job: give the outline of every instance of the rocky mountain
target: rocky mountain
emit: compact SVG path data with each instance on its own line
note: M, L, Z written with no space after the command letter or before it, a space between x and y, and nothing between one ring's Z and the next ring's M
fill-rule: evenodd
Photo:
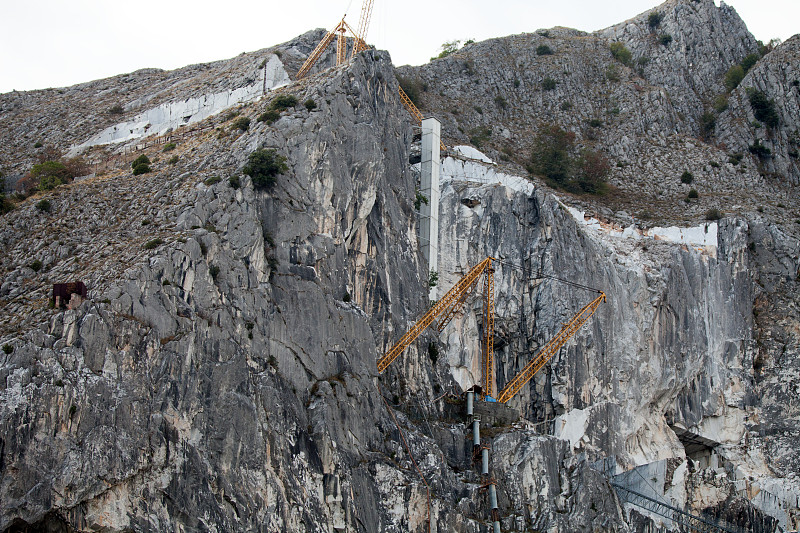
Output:
M791 531L800 524L800 322L800 211L796 132L800 130L797 36L774 47L759 45L732 8L709 0L670 0L650 11L593 35L561 27L475 43L423 66L394 68L387 52L368 50L338 68L331 48L307 78L294 82L294 75L323 34L318 29L283 44L223 61L168 72L148 70L68 88L0 95L0 165L9 187L36 179L31 167L49 157L82 157L90 174L30 195L9 195L0 219L0 531L485 531L496 520L504 531L683 531L696 519L749 531ZM481 380L481 337L487 326L481 297L473 297L440 335L427 331L381 375L374 362L428 309L429 271L420 251L419 137L397 94L401 82L425 113L441 120L445 145L439 208L439 295L486 256L496 257L495 380L501 387L593 296L585 287L602 289L608 297L591 319L509 403L507 410L478 401L491 477L480 476L463 392ZM579 194L538 173L532 154L546 130L573 137L577 154L595 153L609 162L606 194ZM84 282L89 298L63 309L53 305L53 283ZM269 179L253 171L255 153L271 161ZM149 172L131 169L133 160L146 154Z

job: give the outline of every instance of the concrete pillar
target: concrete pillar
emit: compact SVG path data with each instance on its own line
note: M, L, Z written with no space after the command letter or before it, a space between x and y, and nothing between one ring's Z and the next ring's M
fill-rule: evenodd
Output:
M482 475L489 475L489 451L487 448L483 448L482 451L482 472L481 470Z
M422 203L420 207L420 241L422 254L427 262L428 271L438 272L438 224L440 191L439 184L440 162L440 122L434 118L427 118L422 121L421 162L421 182L420 191L428 200L428 204ZM430 289L429 299L437 300L436 286Z
M466 396L467 404L467 416L472 416L474 413L474 392L470 391L471 392L467 392Z
M480 419L473 419L473 446L480 446Z

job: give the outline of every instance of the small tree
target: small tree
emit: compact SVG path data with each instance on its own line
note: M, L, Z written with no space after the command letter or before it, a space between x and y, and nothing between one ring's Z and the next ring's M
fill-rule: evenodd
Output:
M446 42L441 45L439 55L430 59L432 60L441 59L446 57L457 51L459 47L461 40L454 40L452 41Z
M138 157L132 162L131 166L133 170L133 175L138 175L151 172L150 163L150 159L145 155L143 154Z
M658 27L663 19L663 14L659 12L652 12L648 17L648 26L652 29Z
M779 117L775 108L774 101L769 99L763 91L749 91L749 102L753 111L755 118L770 128L774 128L778 126L779 122Z
M729 92L734 90L737 87L744 77L745 73L741 65L733 65L727 72L725 76L724 83L726 88Z
M631 66L632 62L632 56L631 52L627 49L623 43L619 42L614 42L609 45L609 48L614 58L621 63L627 66Z
M545 125L540 128L534 141L531 159L531 165L534 172L544 176L559 186L567 183L571 172L572 164L570 152L573 148L576 134L563 130L558 125Z
M288 168L285 157L279 154L273 149L259 149L248 155L248 162L243 169L243 173L251 177L254 185L258 189L266 189L276 181L277 175L287 172Z
M545 44L541 44L543 45L539 45L536 49L536 54L540 56L547 55L551 55L553 54L553 50L547 45Z

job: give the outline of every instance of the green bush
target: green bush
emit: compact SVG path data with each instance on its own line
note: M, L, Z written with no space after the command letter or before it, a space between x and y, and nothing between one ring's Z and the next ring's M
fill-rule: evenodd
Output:
M248 162L243 169L243 173L251 177L255 188L258 189L265 189L274 183L278 175L287 172L288 168L285 157L279 154L273 149L259 149L248 155Z
M131 164L131 168L135 168L135 167L143 164L148 165L152 162L149 159L146 155L142 154L134 160Z
M607 65L606 72L606 77L609 81L613 82L617 82L621 79L618 65L614 63L610 63L612 64Z
M762 159L771 156L771 150L767 147L762 144L760 139L757 139L754 144L750 145L748 149L750 153Z
M51 203L46 199L42 199L35 204L35 207L40 211L45 212L49 212L51 209Z
M631 52L627 49L623 43L619 42L614 42L609 45L609 47L612 55L616 60L625 65L629 67L632 63L632 56Z
M294 95L288 94L290 95L280 95L273 99L270 105L270 109L280 112L290 108L295 107L298 103L297 99Z
M12 202L6 198L5 194L0 192L0 215L6 214L14 209L14 206Z
M205 186L211 186L222 181L222 179L218 176L211 176L204 181Z
M728 99L727 95L720 95L715 98L713 104L714 112L721 113L728 109Z
M693 174L687 170L683 172L680 179L681 183L686 184L691 184L693 181Z
M603 126L603 122L599 119L593 118L588 121L589 126L593 128L598 128Z
M314 110L317 106L316 102L313 99L309 98L304 103L305 108L310 112L310 111Z
M775 108L774 101L769 99L766 94L760 91L749 92L749 102L753 111L755 118L763 123L770 128L774 128L778 126L779 122L779 117Z
M402 89L415 106L420 107L421 105L421 101L422 83L417 79L398 75L397 78L399 84Z
M740 63L744 73L746 74L756 63L762 56L758 53L751 53L744 58Z
M238 175L234 175L229 178L229 185L234 189L239 189L241 185L240 182L240 178Z
M4 345L3 346L3 352L6 354L11 354L13 351L13 346L9 345L10 344L6 344Z
M484 143L488 142L491 139L492 129L484 126L485 127L476 128L471 130L470 141L476 148L481 149Z
M239 117L233 122L232 127L239 130L243 132L248 130L251 122L250 118L246 117Z
M571 175L573 163L570 153L574 147L575 137L574 133L563 130L557 125L542 125L534 141L531 159L531 168L535 173L545 177L557 186L562 186L567 183Z
M648 17L648 26L652 29L658 27L663 19L663 14L659 12L652 12Z
M668 46L672 41L673 39L671 35L667 34L663 34L659 36L659 43L664 46Z
M43 143L39 141L38 141L34 144L34 148L41 148L43 145Z
M695 199L699 198L699 194L697 190L693 189L691 189L688 194L687 197L689 199Z
M176 143L172 142L168 142L170 143L166 143L162 151L164 152L168 152L175 149L176 147Z
M735 154L730 154L729 157L728 162L735 166L739 164L743 158L743 154L741 153L733 153Z
M458 50L460 44L460 40L456 40L443 43L440 48L440 52L437 57L432 57L431 61L444 58L450 55Z
M543 45L539 45L536 49L536 54L540 56L548 55L552 55L553 54L553 50L547 45L545 44L541 44Z
M501 95L497 95L494 100L497 106L502 109L506 109L508 104L507 105L507 100Z
M30 172L32 179L38 184L37 187L41 190L48 190L62 184L66 183L73 177L63 162L54 160L42 162L34 165Z
M280 118L280 113L274 110L269 110L257 117L257 122L265 122L269 125L273 124L276 121Z
M144 245L144 249L149 250L155 249L157 247L164 243L164 241L160 238L156 238L149 241Z
M542 81L541 85L543 90L550 91L548 90L553 90L556 88L557 82L553 79L549 77L547 77Z
M209 268L209 273L214 280L216 281L218 275L220 271L220 268L216 265L210 265Z
M724 215L724 213L719 210L715 208L711 208L713 209L708 210L705 215L705 219L709 221L715 221L721 219Z
M27 266L31 269L35 272L36 272L40 271L42 267L42 263L40 260L36 259L31 263Z
M143 174L151 172L151 169L149 165L145 164L139 164L133 168L133 174L134 176Z
M179 158L176 154L175 156L173 156L166 162L171 165L172 165L176 164L179 160Z
M124 109L120 104L116 104L109 108L108 113L110 114L117 115L122 114L124 113Z
M714 134L715 129L716 125L716 117L713 113L709 112L705 112L700 118L700 123L701 133L704 138L707 138Z
M745 73L741 65L737 65L739 64L733 66L726 72L724 80L724 84L729 93L737 87L744 77Z

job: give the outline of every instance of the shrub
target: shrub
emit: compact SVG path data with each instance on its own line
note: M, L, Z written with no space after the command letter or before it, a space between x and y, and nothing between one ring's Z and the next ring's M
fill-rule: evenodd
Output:
M439 275L437 274L439 273L434 270L430 270L429 275L429 279L428 286L432 288L437 286L438 285L438 281Z
M214 280L216 281L218 275L220 271L220 268L216 265L210 265L209 268L209 273Z
M280 113L274 110L270 110L258 116L257 119L258 122L266 122L269 126L280 118Z
M14 206L12 202L8 200L4 194L0 191L0 215L5 214L13 210Z
M348 293L350 292L345 292L342 299L344 303L345 301L346 303L351 301L351 295Z
M35 272L36 272L40 271L42 267L42 263L40 260L36 259L31 263L27 266L31 269Z
M547 178L557 186L562 186L567 183L570 176L573 163L570 154L575 142L575 133L564 131L558 125L545 125L540 128L534 141L531 159L531 167L534 172Z
M176 154L175 156L172 156L168 161L167 160L168 164L172 165L176 164L179 160L179 158Z
M595 119L590 119L588 122L589 126L593 128L598 128L603 126L603 122L599 119L593 118Z
M109 108L108 113L110 114L117 115L122 114L124 113L124 109L120 104L116 104Z
M744 58L740 63L744 73L746 74L756 63L762 56L758 53L751 53Z
M255 188L260 189L265 189L275 182L277 175L287 172L288 168L285 157L279 154L273 149L259 149L248 155L248 162L243 169L243 173L251 177Z
M667 34L663 34L659 36L659 43L664 46L668 46L672 41L673 39L671 35Z
M176 143L172 142L168 142L170 143L166 143L162 151L164 152L168 152L175 149L176 147Z
M699 198L699 194L697 190L693 189L691 189L688 194L687 197L689 199L695 199Z
M709 164L712 168L718 168L721 166L715 161L710 161Z
M741 153L733 153L735 154L730 154L729 157L728 162L735 166L739 164L743 158L743 154Z
M542 82L542 88L547 91L552 90L556 88L557 82L553 79L549 77L546 77Z
M610 50L613 57L618 61L626 66L630 66L632 63L632 56L631 52L627 49L623 43L619 42L614 42L609 45Z
M290 95L279 95L272 101L270 105L270 109L280 112L285 110L296 106L298 102L297 98L293 95L289 94Z
M138 175L152 171L149 166L150 162L149 158L143 154L136 158L131 164L133 171L133 175Z
M715 208L711 208L713 209L708 210L705 215L705 219L709 221L715 221L721 219L724 215L724 213L719 210Z
M10 344L6 344L4 345L3 346L3 352L6 354L11 354L13 351L13 346L9 345Z
M313 99L309 98L304 103L305 108L310 112L310 111L314 110L317 106L317 105Z
M652 29L658 27L663 19L663 14L659 12L651 12L648 17L648 26Z
M149 165L145 164L139 164L133 168L133 174L134 176L143 174L151 172L151 169Z
M157 247L164 243L164 241L160 238L156 238L149 241L144 245L144 249L149 250L155 249Z
M748 149L750 153L762 159L771 156L771 150L767 147L762 144L760 139L757 139L754 144L750 145Z
M240 178L238 175L234 175L229 178L229 185L234 189L239 189L240 187Z
M417 79L398 75L397 78L399 84L402 89L415 106L420 107L421 103L420 99L420 95L422 91L421 82Z
M35 204L35 207L40 211L45 212L49 212L51 208L51 206L50 202L46 199L42 199Z
M446 57L450 55L458 50L460 44L460 40L456 40L443 43L440 48L440 52L437 57L432 57L431 60L441 59Z
M553 54L553 50L547 45L545 44L541 44L543 45L539 45L536 49L536 54L540 56L548 55L552 55Z
M233 122L232 127L239 130L243 132L248 130L251 122L250 118L246 117L239 117Z
M745 73L742 67L738 64L733 66L727 71L725 75L724 82L726 89L730 92L734 90L737 87L744 77Z
M606 77L609 81L613 82L617 82L621 79L619 71L618 65L612 63L607 66L606 71Z
M728 97L725 95L720 95L715 98L713 104L714 112L721 113L728 109Z
M753 91L749 93L749 101L754 114L755 118L763 123L770 128L774 128L778 126L779 122L779 118L774 105L774 101L767 98L766 94L760 91Z
M576 183L581 192L592 194L603 194L607 187L605 183L605 179L610 171L611 166L607 158L602 153L586 150L581 155L579 162L580 175Z
M40 190L48 190L60 185L68 182L72 177L65 164L60 161L51 160L35 164L30 171L30 175Z
M211 176L204 181L205 186L211 186L222 181L222 179L218 176Z
M571 109L572 107L572 103L567 101L565 101L560 105L560 109L563 111L567 111Z
M34 148L41 148L43 145L43 143L39 141L38 141L34 144Z
M683 172L680 179L681 183L686 184L691 184L693 181L693 174L687 170Z
M716 117L713 113L709 112L705 112L700 118L700 123L701 133L704 138L708 138L709 136L713 135L715 130L716 124Z
M506 109L508 104L507 105L507 100L501 95L497 95L494 100L497 106L502 109Z

